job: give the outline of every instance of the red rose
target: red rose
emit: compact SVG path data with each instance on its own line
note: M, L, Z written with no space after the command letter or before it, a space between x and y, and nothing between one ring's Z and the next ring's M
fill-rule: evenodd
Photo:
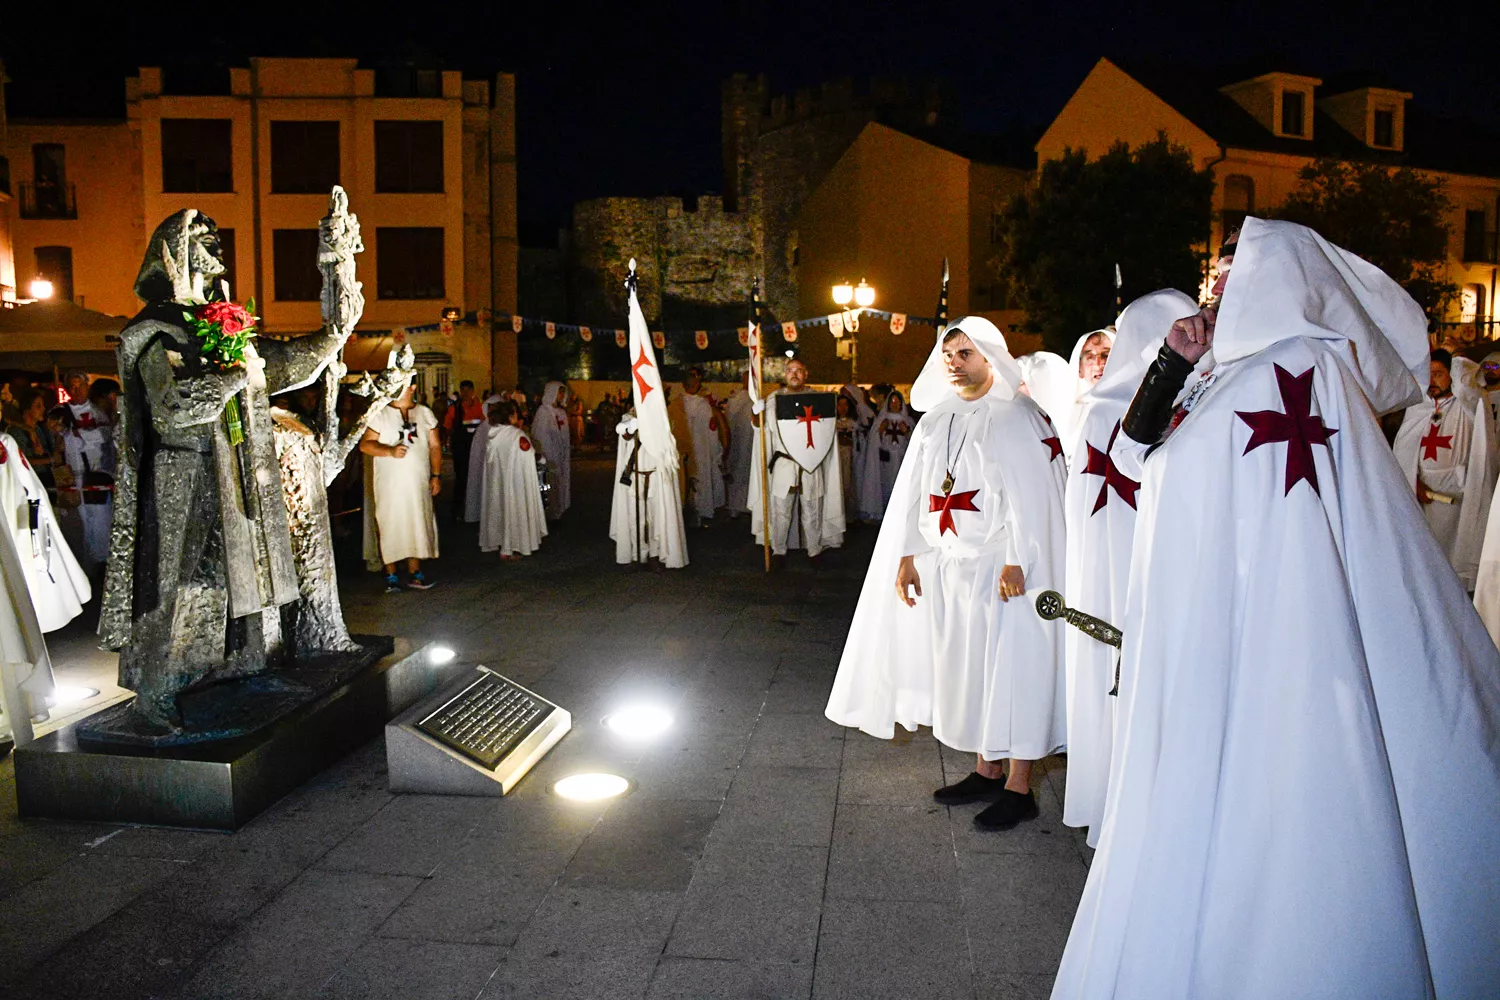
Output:
M231 302L210 302L198 307L195 313L196 318L207 323L218 325L225 336L232 336L254 327L256 318L243 307Z

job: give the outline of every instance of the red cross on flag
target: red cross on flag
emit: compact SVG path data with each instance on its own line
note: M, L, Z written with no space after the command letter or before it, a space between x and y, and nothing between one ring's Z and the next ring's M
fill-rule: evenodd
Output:
M797 327L794 321L789 321L782 324L782 334L785 341L790 343L797 341Z
M629 321L628 344L633 402L637 418L641 445L660 467L676 469L679 463L678 448L671 430L666 407L666 400L650 332L634 288L629 291Z
M811 392L795 393L779 392L774 396L777 433L780 439L780 449L788 454L804 471L811 472L817 469L833 448L836 437L836 394L829 392Z
M522 331L524 323L523 317L519 315L512 315L511 320L512 331L516 334L520 334Z
M587 326L581 326L579 329L580 340L586 343L592 341L592 330Z
M892 313L890 321L890 331L892 335L900 335L905 331L908 317L907 314L899 313Z
M555 338L556 334L556 323L550 321L545 324L545 337L550 340Z

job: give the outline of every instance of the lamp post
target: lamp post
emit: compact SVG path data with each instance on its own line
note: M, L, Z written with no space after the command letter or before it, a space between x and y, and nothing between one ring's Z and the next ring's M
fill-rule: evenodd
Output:
M850 380L857 383L857 339L859 314L874 305L876 292L862 277L857 287L843 281L833 287L831 292L834 303L842 309L844 326L849 335L840 339L835 352L839 358L849 360L851 365ZM856 308L850 309L851 301Z

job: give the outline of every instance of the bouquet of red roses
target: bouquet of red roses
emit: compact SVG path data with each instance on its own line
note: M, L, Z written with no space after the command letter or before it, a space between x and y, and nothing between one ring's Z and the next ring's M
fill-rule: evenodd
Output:
M253 314L255 304L252 298L245 306L223 301L203 303L184 313L187 323L201 341L201 355L207 363L222 370L243 365L245 361L245 351L255 330L258 317Z
M222 371L244 365L246 352L258 318L253 313L255 306L252 298L244 307L234 303L221 301L203 303L184 313L185 320L201 342L201 356L208 365ZM226 402L224 413L225 428L231 445L238 445L244 441L244 426L236 396L231 396Z

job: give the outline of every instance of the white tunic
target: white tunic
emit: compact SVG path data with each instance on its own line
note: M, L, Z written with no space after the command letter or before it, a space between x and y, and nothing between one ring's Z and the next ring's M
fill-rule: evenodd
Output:
M696 472L697 480L691 484L690 502L700 518L712 518L716 510L726 502L725 485L721 468L722 446L718 434L719 415L707 398L687 393L684 389L682 396Z
M728 480L726 484L726 504L731 514L742 514L748 511L748 496L750 477L759 473L752 464L754 439L758 432L752 422L752 404L747 392L740 390L730 397L725 409L725 417L729 421L730 443L728 462Z
M373 461L373 494L380 560L387 565L409 558L432 559L439 555L438 534L430 488L431 465L429 451L429 432L438 425L434 414L425 405L417 404L410 409L408 421L404 421L400 410L388 404L370 418L368 428L376 433L381 444L390 445L405 443L408 449L404 457L374 456Z
M572 446L567 412L556 403L563 386L557 382L549 382L546 387L542 403L537 409L532 422L531 437L546 459L551 470L550 481L551 486L546 499L547 517L553 520L560 518L570 505L571 455Z
M637 422L632 412L626 415L617 426L618 444L609 534L616 544L616 562L622 565L657 558L668 568L681 568L689 562L678 479L680 469L660 466L645 448L636 453L636 470L629 484L621 484L635 446Z
M475 448L483 447L487 454L482 470L479 540L480 549L485 552L499 551L503 555L528 555L538 549L547 531L545 513L541 499L534 446L525 433L512 425L493 426L486 424L476 433Z
M762 418L766 423L765 435L771 460L768 477L772 501L769 511L772 551L783 555L788 549L805 548L810 555L818 555L823 549L841 547L846 525L837 445L832 446L821 464L809 473L801 469L782 445L774 414L777 391L768 394ZM753 440L752 465L748 503L751 515L751 529L757 544L764 544L764 526L762 518L761 459L761 435L758 430Z
M916 423L906 410L894 411L886 407L874 418L869 430L863 459L864 471L860 481L858 513L861 518L872 520L882 519Z
M1140 465L1138 517L1125 619L1117 734L1103 832L1053 989L1054 1000L1335 998L1473 1000L1500 996L1500 776L1500 659L1421 516L1373 415L1415 401L1428 364L1425 317L1393 280L1301 227L1251 218L1242 232L1215 330L1216 380L1173 433Z
M1452 393L1435 404L1430 398L1407 409L1393 449L1413 491L1419 475L1430 491L1454 502L1437 501L1421 506L1425 519L1467 589L1474 589L1495 476L1490 465L1490 437L1488 408L1482 401L1469 405Z

